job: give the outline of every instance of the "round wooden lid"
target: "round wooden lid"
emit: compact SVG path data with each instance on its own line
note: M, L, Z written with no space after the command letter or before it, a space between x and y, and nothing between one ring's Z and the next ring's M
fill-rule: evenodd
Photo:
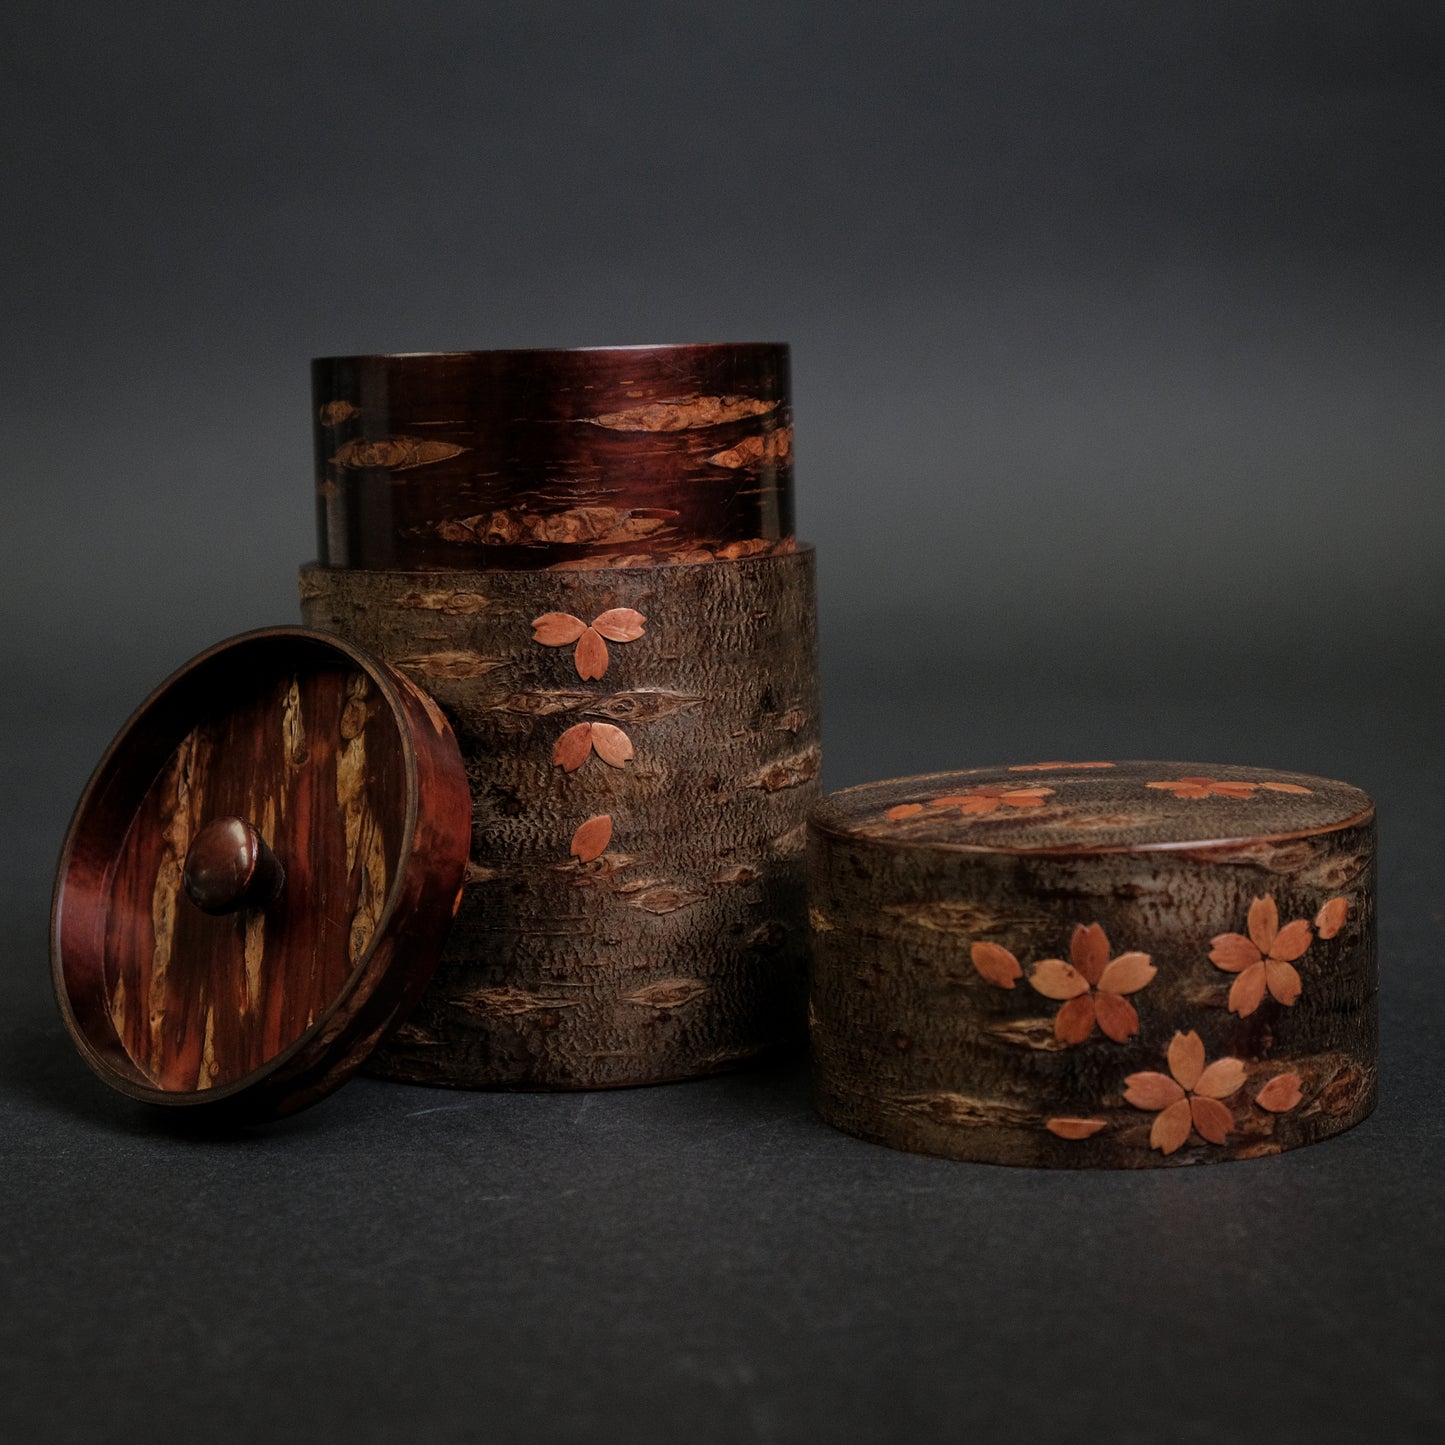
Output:
M903 846L1028 854L1069 854L1186 848L1312 835L1366 820L1374 810L1369 796L1351 785L1302 774L1229 765L1137 761L1037 762L941 773L868 783L832 794L816 804L809 822L825 831Z
M790 550L793 544L792 447L788 347L770 342L333 356L313 361L313 412L320 561L326 566L369 569L466 570L643 566L725 560Z
M202 653L165 682L137 711L103 757L78 804L60 859L52 921L52 974L64 1019L83 1057L109 1085L137 1099L262 1118L296 1111L342 1084L411 1005L429 980L459 898L470 840L470 792L457 744L437 705L397 671L335 637L284 627L236 637Z

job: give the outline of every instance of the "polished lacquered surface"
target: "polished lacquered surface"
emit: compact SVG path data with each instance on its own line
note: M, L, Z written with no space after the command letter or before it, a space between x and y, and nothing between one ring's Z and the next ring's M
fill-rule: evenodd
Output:
M763 554L793 537L792 440L788 347L778 344L718 344L331 357L312 363L319 558L324 565L343 567L478 570L500 568L699 562Z

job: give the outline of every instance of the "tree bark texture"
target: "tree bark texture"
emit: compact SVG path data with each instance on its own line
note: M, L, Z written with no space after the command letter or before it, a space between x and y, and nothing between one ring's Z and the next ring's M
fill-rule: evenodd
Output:
M831 1124L881 1144L958 1159L1062 1167L1140 1167L1202 1163L1272 1154L1341 1133L1373 1108L1377 1057L1373 806L1357 789L1299 775L1194 765L1100 762L946 774L856 788L821 801L810 820L809 880L814 952L810 1015L818 1107Z
M804 817L818 790L819 757L813 557L806 549L793 554L708 564L584 571L388 572L305 568L300 581L305 619L381 655L427 690L447 713L462 746L473 794L473 846L463 900L431 988L369 1068L389 1078L468 1087L589 1088L663 1082L727 1069L801 1038L807 933L803 871Z

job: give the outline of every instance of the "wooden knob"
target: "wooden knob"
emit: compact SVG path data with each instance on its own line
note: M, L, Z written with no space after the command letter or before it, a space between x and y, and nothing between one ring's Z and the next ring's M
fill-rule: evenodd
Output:
M183 882L186 894L195 905L209 914L224 915L244 908L263 908L278 896L284 882L284 870L276 856L251 823L239 817L231 816L212 820L196 835L187 853L183 869Z

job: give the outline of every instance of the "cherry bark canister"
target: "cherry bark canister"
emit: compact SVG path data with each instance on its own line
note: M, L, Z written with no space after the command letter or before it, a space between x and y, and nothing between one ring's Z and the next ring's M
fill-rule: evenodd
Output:
M794 541L787 348L770 344L358 357L319 360L314 367L320 560L301 573L302 614L310 626L345 637L404 672L442 706L460 742L473 794L473 841L461 906L429 991L368 1067L395 1079L473 1087L585 1088L663 1082L737 1066L802 1037L806 930L803 821L819 784L813 557Z
M1296 773L1172 763L1055 762L942 774L866 785L824 798L810 816L810 891L814 949L811 1024L818 1108L837 1127L894 1147L966 1160L1061 1167L1152 1167L1258 1157L1318 1141L1360 1122L1375 1104L1374 806L1358 788Z

